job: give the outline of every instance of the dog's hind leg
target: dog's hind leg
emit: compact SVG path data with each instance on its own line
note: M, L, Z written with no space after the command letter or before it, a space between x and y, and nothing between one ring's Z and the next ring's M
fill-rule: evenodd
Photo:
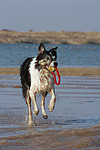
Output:
M38 115L39 111L38 106L37 108L36 98L36 94L32 93L34 92L30 90L30 95L33 105L34 109L33 113L36 117Z
M42 114L44 119L47 119L48 117L45 110L45 98L47 94L47 92L43 92L45 93L42 93L42 97L41 106Z
M50 111L51 112L52 112L55 106L56 98L55 94L55 90L53 89L52 88L50 92L49 92L51 96L51 99L48 107Z
M31 100L29 96L29 94L26 100L26 103L28 107L28 115L29 123L27 124L32 125L33 124L32 117L31 104Z

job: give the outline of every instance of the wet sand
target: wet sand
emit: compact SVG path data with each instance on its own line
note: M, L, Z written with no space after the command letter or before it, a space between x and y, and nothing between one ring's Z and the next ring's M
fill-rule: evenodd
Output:
M77 68L73 67L75 68L69 67L63 67L59 68L60 75L63 76L100 76L100 68L98 67L78 67L80 68L75 67ZM0 74L14 75L18 75L19 73L19 68L8 68L10 67L6 68L1 68L0 66Z
M27 149L52 150L56 149L58 150L69 149L67 150L74 149L83 149L87 150L92 149L100 149L100 76L61 76L61 84L58 86L56 86L56 91L57 99L56 106L53 112L49 112L48 107L49 102L50 98L50 95L47 96L46 101L46 110L49 117L46 121L42 118L40 104L41 100L41 96L39 94L37 97L38 104L40 112L36 119L36 126L34 125L31 127L27 126L27 107L22 97L21 87L20 82L19 75L0 75L0 149Z
M27 130L28 133L21 135L14 136L12 137L8 137L3 140L2 139L0 143L1 145L1 149L17 149L24 150L28 149L41 150L68 150L66 149L71 150L77 150L75 149L84 150L99 150L100 148L100 126L98 127L92 127L88 129L67 129L60 131L62 130L55 130L49 131L51 130L46 131L42 131L38 132L34 131L34 129L30 128L32 129ZM24 130L26 130L26 128L21 129Z

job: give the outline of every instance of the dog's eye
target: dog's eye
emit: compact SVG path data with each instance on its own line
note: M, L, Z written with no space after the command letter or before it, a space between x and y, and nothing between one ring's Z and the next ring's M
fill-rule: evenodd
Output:
M55 60L56 57L54 56L51 57Z
M48 60L49 60L49 57L45 58Z

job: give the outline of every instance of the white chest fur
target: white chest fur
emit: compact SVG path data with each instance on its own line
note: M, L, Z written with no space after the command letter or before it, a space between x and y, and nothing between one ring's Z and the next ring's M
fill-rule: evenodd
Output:
M32 90L34 94L35 93L41 93L45 91L51 92L49 91L54 88L54 80L52 75L49 71L45 69L41 69L39 72L37 68L36 70L35 67L36 58L34 58L30 65L29 72L30 72L31 80L31 85L30 90Z

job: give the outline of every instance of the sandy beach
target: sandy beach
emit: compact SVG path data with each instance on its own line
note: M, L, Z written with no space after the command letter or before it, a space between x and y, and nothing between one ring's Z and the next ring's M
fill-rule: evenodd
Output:
M78 68L74 67L75 68L65 67L61 67L63 68L59 68L60 75L63 76L100 76L100 68L92 67L86 67L88 68L84 67L80 68L82 67ZM9 68L0 68L0 74L14 75L18 75L19 73L20 68L11 68L7 67Z
M46 103L46 110L49 117L46 121L42 118L40 105L41 101L41 97L39 94L37 97L38 104L40 112L36 119L36 126L29 127L27 124L27 107L24 100L23 101L20 81L19 72L19 68L0 68L0 149L16 149L26 150L31 149L38 150L36 149L43 150L66 150L64 149L73 150L79 150L83 149L87 150L91 149L96 150L100 150L100 68L59 68L61 76L61 84L58 86L56 86L56 91L57 99L56 106L53 112L49 112L48 107L49 102L50 98L50 95L47 96Z

